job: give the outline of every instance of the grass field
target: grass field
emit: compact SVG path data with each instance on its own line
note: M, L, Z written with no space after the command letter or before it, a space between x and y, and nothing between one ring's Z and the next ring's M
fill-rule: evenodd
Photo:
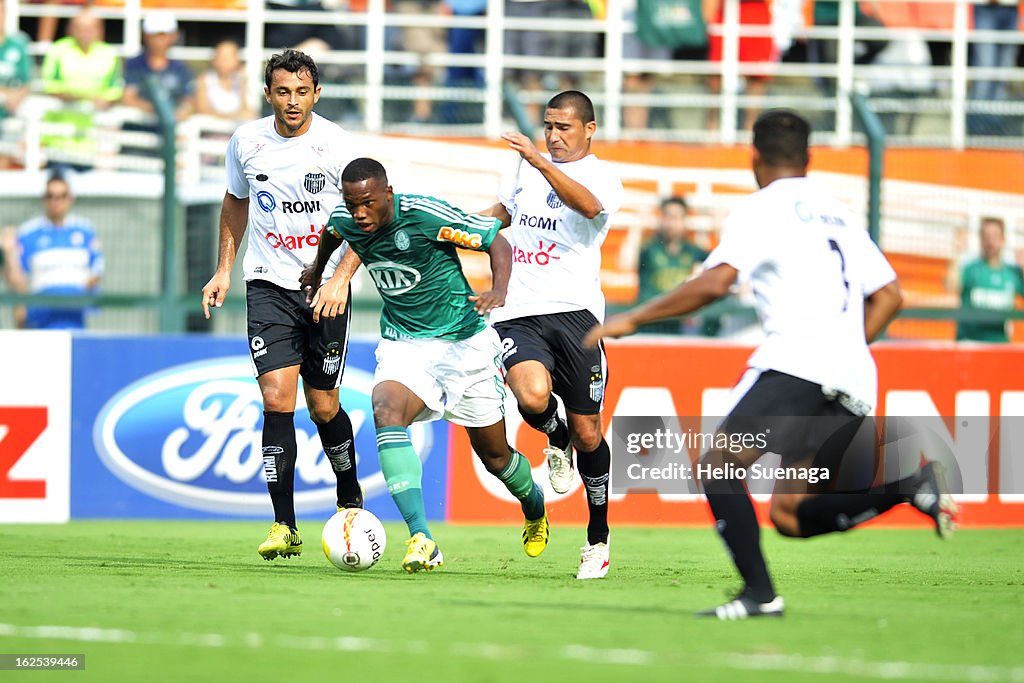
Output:
M709 529L617 529L613 535L612 572L605 581L578 582L573 577L583 530L554 527L550 548L534 561L522 554L517 528L434 527L447 564L430 574L406 575L400 569L405 528L388 525L390 544L380 564L364 574L343 574L328 564L319 548L319 524L303 524L307 550L301 558L265 563L254 551L266 532L265 524L181 522L74 522L65 526L6 526L0 536L0 653L85 653L86 670L77 672L0 673L2 680L121 681L512 681L778 681L911 680L1024 681L1024 530L970 530L944 544L927 531L872 529L802 542L764 534L769 561L788 606L786 618L730 623L694 619L691 612L719 603L738 583L717 536Z

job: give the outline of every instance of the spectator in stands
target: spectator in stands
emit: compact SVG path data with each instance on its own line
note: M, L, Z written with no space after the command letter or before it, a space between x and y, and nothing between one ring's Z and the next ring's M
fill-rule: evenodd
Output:
M575 90L579 88L578 76L574 72L557 70L558 60L566 58L592 58L598 55L598 34L570 31L529 29L525 30L505 30L505 54L549 58L555 69L518 69L516 78L522 91L539 95L542 91L559 90ZM591 4L583 0L505 0L505 17L520 19L559 19L558 25L580 19L589 20L593 15ZM524 103L530 121L540 123L542 113L539 100ZM559 82L542 82L542 73L549 77L557 78ZM557 22L547 22L553 25Z
M771 36L741 36L739 40L738 57L740 64L761 64L778 62L779 55L778 50ZM772 23L771 9L767 0L739 0L739 22L741 30L745 27L769 27ZM704 18L707 25L723 26L724 0L704 0L703 5ZM770 76L763 74L749 74L745 76L745 95L753 97L762 97L766 92ZM713 62L721 62L723 58L723 35L710 35L709 60ZM747 105L744 111L743 130L750 130L760 111L760 107L755 105ZM710 108L707 114L706 127L710 130L718 129L718 109ZM708 77L708 88L715 94L721 93L721 75L713 74Z
M1001 218L985 217L980 224L981 257L968 262L963 268L961 276L961 304L963 309L972 310L1013 311L1018 296L1024 296L1024 275L1019 264L1005 262L1003 255L1005 244L1005 224ZM990 322L960 322L957 328L957 340L968 340L988 342L1008 342L1006 319Z
M5 30L5 7L8 0L0 0L0 120L16 113L22 102L29 92L29 87L32 76L32 63L28 53L29 37L23 33L18 31L8 35Z
M440 72L437 68L428 64L426 60L427 55L445 53L447 46L444 28L433 26L406 26L392 33L389 49L411 52L420 57L416 65L404 65L399 67L399 78L403 81L415 86L426 87L439 85ZM401 14L441 14L442 6L441 0L398 0L393 3L392 11ZM428 98L418 98L413 100L411 118L413 122L428 122L433 116L433 101Z
M673 289L682 283L699 274L708 252L693 242L689 224L690 212L685 198L677 195L664 199L660 205L656 232L641 245L637 267L639 285L637 303L643 303ZM642 328L644 332L664 334L701 334L712 336L717 335L719 324L717 319L690 319L685 320L673 319L653 323Z
M974 29L980 31L1017 31L1019 18L1018 0L979 0L973 7ZM991 42L981 40L971 43L970 66L986 68L1011 68L1015 66L1017 53L1019 46L1015 44ZM971 99L987 101L1009 99L1009 80L975 79L971 83ZM977 134L998 134L1001 130L998 119L990 114L969 114L968 119L969 132Z
M60 101L61 105L44 113L43 121L48 124L61 124L61 129L43 133L42 142L51 165L66 164L79 169L91 168L95 160L98 147L94 127L94 113L108 109L120 99L123 92L120 59L112 46L101 40L103 29L103 21L87 7L69 21L68 28L69 35L53 43L45 55L41 70L42 87L44 92Z
M178 41L178 25L175 16L166 10L155 10L144 16L142 27L144 49L142 53L125 62L125 87L123 103L147 113L154 112L154 106L145 83L150 76L155 76L174 104L177 119L182 120L195 112L195 80L186 63L169 57L170 48Z
M255 119L255 114L248 102L245 76L243 71L239 45L231 39L219 41L215 48L210 68L201 74L197 80L196 95L196 108L198 113L239 121Z
M482 29L473 28L451 27L448 32L448 52L453 55L483 53L484 33ZM445 87L462 87L481 89L485 86L483 68L467 66L449 66L446 71ZM473 119L482 120L482 109L479 105L447 100L441 105L438 118L445 123L463 123ZM487 7L487 0L443 0L443 11L449 12L456 17L483 16Z
M13 292L55 295L83 295L95 293L104 270L103 254L95 230L90 221L69 213L74 201L68 179L55 173L47 181L44 197L44 215L29 220L16 229L4 229L0 242L4 253L5 279ZM38 329L79 329L85 327L85 308L19 308L15 314L19 327Z
M88 8L84 8L80 13L71 19L68 26L69 35L53 43L45 55L41 71L41 76L44 92L70 104L85 103L81 110L104 110L122 97L120 61L114 48L100 39L103 32L103 21Z
M317 39L325 42L331 50L362 50L365 45L365 28L356 26L335 25L328 20L327 24L314 21L307 24L277 24L268 22L265 34L265 46L269 49L279 51L289 48L294 48L311 39ZM341 0L267 0L266 5L267 10L282 11L324 12L330 9L354 11L360 10L355 1Z

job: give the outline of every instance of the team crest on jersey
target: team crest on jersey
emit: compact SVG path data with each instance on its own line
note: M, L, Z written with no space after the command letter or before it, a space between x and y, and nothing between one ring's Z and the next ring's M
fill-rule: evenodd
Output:
M553 209L557 209L565 206L561 199L554 190L551 190L547 197L546 201L549 207Z
M408 249L410 245L410 239L407 232L404 230L398 230L394 237L394 243L397 249L404 251Z
M324 189L326 182L326 176L321 169L317 168L306 174L304 178L304 186L308 193L315 194L320 192Z

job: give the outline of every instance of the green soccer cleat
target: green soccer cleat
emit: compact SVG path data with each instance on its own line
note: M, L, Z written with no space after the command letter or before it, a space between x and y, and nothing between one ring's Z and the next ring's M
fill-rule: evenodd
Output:
M526 553L529 557L537 557L544 551L548 543L549 535L549 522L546 514L538 520L526 520L522 537L524 549Z
M407 552L402 562L403 569L408 573L416 573L423 570L432 571L435 567L443 565L443 556L436 543L421 532L419 532L406 541Z
M302 540L297 530L292 530L286 525L275 522L272 526L267 538L258 548L258 553L266 560L272 560L279 556L284 558L301 555L302 549Z

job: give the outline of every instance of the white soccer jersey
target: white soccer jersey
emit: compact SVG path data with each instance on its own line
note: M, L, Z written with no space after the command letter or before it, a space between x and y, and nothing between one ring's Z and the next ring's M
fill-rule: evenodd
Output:
M558 164L558 168L571 178L587 188L602 204L604 210L592 219L588 219L565 205L542 174L529 163L522 161L513 188L498 197L511 217L510 228L503 233L512 246L513 264L505 305L491 312L491 322L499 322L520 317L587 309L600 321L604 320L605 301L600 282L601 246L607 234L612 216L623 203L623 186L609 164L591 155L577 161Z
M786 178L775 181L745 199L726 219L721 242L704 263L707 269L726 262L750 279L766 338L748 360L749 367L782 372L838 390L873 406L877 399L877 370L864 336L864 298L897 279L894 271L870 238L861 221L807 178Z
M286 138L276 132L273 115L240 126L229 140L226 159L228 191L239 199L249 198L247 250L243 262L244 280L263 279L290 290L299 290L299 278L304 265L315 260L321 232L335 206L341 201L341 174L346 165L357 156L355 138L335 124L314 113L308 131L296 137ZM329 277L340 255L340 249L334 256L324 276Z

